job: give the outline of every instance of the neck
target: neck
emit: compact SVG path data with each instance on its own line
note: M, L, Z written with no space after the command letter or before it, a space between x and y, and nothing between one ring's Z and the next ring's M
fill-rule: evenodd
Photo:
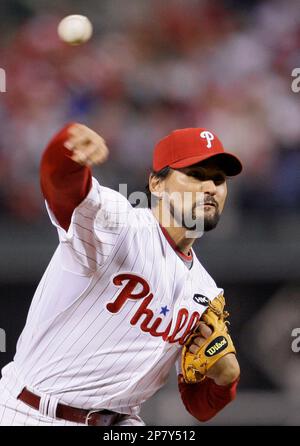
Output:
M188 230L183 227L177 227L173 218L172 215L168 214L168 218L165 219L161 216L164 215L162 211L162 206L159 202L159 205L152 209L152 213L159 223L161 227L163 227L173 241L176 245L179 250L187 256L196 239L194 238L187 238L186 234ZM167 220L167 224L166 225L166 220Z

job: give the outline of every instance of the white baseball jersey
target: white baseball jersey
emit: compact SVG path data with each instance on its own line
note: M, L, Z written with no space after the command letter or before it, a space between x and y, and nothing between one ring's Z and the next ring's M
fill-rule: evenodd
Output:
M211 300L222 292L193 253L193 266L189 269L168 242L150 209L133 209L128 201L116 191L103 187L93 178L93 186L85 200L74 210L68 232L62 229L49 209L50 218L58 230L60 243L47 268L35 293L24 329L18 342L14 361L3 369L3 382L16 397L25 385L50 403L52 409L58 402L86 409L107 409L125 414L138 415L141 404L163 386L180 353L184 341Z

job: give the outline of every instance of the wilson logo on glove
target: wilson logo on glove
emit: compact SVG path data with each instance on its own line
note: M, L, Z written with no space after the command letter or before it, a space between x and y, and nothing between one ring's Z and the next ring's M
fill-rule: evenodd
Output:
M193 300L197 303L204 306L208 306L209 304L209 298L201 294L196 294L193 296Z
M194 328L186 341L182 350L181 359L181 366L183 378L186 383L197 383L204 379L211 367L225 355L229 353L236 353L234 345L228 332L228 324L226 320L230 314L225 309L225 299L222 293L211 301L208 302L208 307L202 315L201 320L212 329L212 333L193 354L189 349L193 343L195 338L199 336L199 324Z
M211 357L219 353L225 349L228 345L228 343L225 337L221 336L219 336L210 343L207 347L205 351L205 355L209 357Z

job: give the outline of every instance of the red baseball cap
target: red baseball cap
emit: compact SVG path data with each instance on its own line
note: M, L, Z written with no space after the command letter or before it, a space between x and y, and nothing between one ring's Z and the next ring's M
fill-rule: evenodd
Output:
M212 132L204 128L187 128L173 131L167 136L160 140L155 147L153 155L153 170L157 172L168 166L175 169L180 168L187 167L205 160L209 158L215 157L228 176L234 176L239 174L242 170L242 162L234 155L225 151L221 142L217 136Z

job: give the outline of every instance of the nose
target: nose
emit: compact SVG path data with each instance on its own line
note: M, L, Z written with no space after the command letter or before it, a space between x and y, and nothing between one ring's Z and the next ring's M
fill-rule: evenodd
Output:
M209 194L213 196L216 194L217 190L217 188L215 182L212 180L206 180L201 183L201 192L205 194Z

